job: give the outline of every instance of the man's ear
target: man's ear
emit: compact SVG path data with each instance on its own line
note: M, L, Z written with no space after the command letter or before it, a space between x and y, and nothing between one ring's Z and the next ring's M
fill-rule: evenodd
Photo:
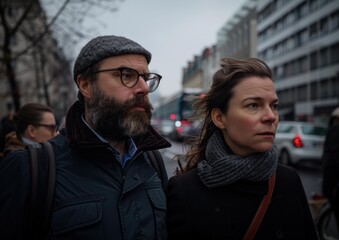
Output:
M80 76L82 75L78 75L77 79L76 80L79 90L85 98L89 98L91 95L91 85L88 80L83 78L83 77Z
M211 112L211 118L216 127L218 127L220 129L225 129L225 123L226 125L225 119L226 119L224 114L223 114L219 108L213 108Z

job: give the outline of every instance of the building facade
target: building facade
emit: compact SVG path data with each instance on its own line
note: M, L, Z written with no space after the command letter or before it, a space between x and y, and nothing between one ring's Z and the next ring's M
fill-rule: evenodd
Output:
M202 88L207 92L211 85L214 73L220 68L220 62L221 58L226 57L240 58L255 57L257 53L256 48L256 40L257 36L256 27L256 8L257 0L247 0L239 10L235 12L233 16L220 29L217 34L217 43L203 50L200 55L195 56L193 60L189 62L187 66L184 68L183 73L182 87L185 88L191 87Z
M203 66L204 56L203 54L201 55L196 55L193 60L188 62L188 64L183 70L182 87L185 88L202 88L204 79L203 76Z
M251 57L256 57L257 53L256 49L257 39L256 16L256 12L257 0L247 0L243 5L225 24L217 33L217 50L221 57L230 57L239 59Z
M273 70L275 84L280 103L280 116L281 120L290 120L323 122L327 122L331 112L335 107L339 105L339 0L259 0L257 8L257 51L258 57L264 60Z
M211 47L204 49L200 55L194 57L184 69L182 87L201 87L208 91L210 86L213 74L219 67L219 60L223 57L232 57L236 58L257 57L263 60L271 67L276 88L280 103L279 115L281 120L313 121L326 123L333 109L339 105L339 0L248 0L222 27L217 34L217 43Z

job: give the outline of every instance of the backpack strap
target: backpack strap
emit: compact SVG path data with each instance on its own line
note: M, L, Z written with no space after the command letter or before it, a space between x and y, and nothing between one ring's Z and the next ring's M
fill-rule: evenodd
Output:
M159 178L162 182L162 184L164 191L166 190L168 179L167 173L162 156L158 150L153 150L151 151L147 151L147 155L150 162L150 163L157 173Z
M28 152L29 152L31 169L30 206L30 235L40 238L46 234L48 230L50 213L51 211L54 198L55 185L56 177L56 171L55 158L53 148L50 142L45 142L41 144L31 144L27 145Z

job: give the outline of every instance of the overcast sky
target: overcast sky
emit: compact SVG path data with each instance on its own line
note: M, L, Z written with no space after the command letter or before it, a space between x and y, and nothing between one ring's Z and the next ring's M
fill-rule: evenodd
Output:
M200 55L202 51L205 47L209 47L216 43L217 37L217 33L225 23L233 17L235 13L244 4L245 0L124 0L119 6L118 11L113 13L109 12L98 17L101 22L106 23L96 30L103 35L111 35L109 34L124 36L137 42L147 49L152 53L152 60L149 66L150 71L156 72L163 76L161 83L157 91L163 96L168 96L180 90L182 77L182 69L187 66L188 61L192 60L195 55ZM87 39L79 45L79 50L89 39Z

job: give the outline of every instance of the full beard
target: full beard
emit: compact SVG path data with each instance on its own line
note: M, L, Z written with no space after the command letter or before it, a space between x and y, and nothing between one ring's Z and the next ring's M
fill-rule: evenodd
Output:
M138 136L139 136L147 132L150 125L152 107L145 95L139 95L132 99L125 102L121 102L114 98L107 97L93 84L93 97L87 104L87 118L90 122L94 130L108 141L120 140L124 140ZM145 110L145 112L141 111L131 111L134 106L142 106Z

